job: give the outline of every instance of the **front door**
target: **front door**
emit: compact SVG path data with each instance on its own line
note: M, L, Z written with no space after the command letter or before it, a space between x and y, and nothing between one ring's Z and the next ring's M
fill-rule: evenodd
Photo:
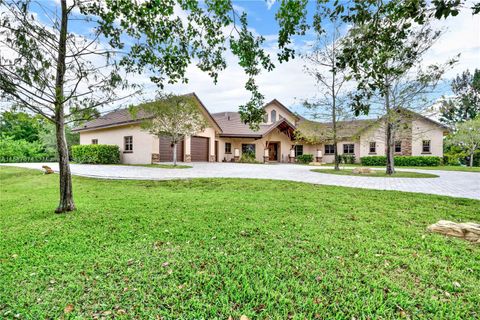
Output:
M268 147L269 151L269 161L278 161L278 143L269 143Z

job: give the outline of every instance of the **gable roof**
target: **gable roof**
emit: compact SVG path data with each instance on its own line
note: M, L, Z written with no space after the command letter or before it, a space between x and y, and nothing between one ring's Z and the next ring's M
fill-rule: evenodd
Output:
M96 119L87 122L81 126L77 127L72 130L73 132L77 132L101 129L132 124L139 123L143 120L149 117L140 107L135 119L127 108L124 108L110 112ZM217 131L222 132L222 129L206 108L205 106L195 93L191 92L182 96L188 97L192 97L196 101L200 111L215 128Z
M284 118L274 123L268 125L262 124L259 125L259 130L255 131L251 129L249 125L244 123L241 119L239 112L220 112L212 114L213 117L221 127L222 129L221 137L239 137L262 138L276 128L281 126L285 126L290 127L293 131L296 127Z
M294 113L283 104L279 101L276 99L274 99L272 100L266 104L263 108L264 109L268 106L272 104L274 104L282 109L286 112L288 113L297 120L297 121L302 119L303 118Z

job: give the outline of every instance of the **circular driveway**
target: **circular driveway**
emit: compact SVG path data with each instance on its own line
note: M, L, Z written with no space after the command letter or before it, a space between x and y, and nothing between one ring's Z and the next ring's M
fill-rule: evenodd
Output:
M192 169L167 169L137 166L115 165L93 165L71 164L71 170L73 175L109 179L167 180L172 179L207 178L246 178L286 180L318 184L384 190L393 190L442 195L475 199L480 199L480 173L432 170L410 169L396 169L399 170L430 173L438 175L438 178L391 178L347 176L318 173L309 170L313 169L332 168L330 167L317 167L287 164L272 164L268 165L258 164L223 163L191 163ZM36 169L40 169L44 163L22 163L18 164L0 164L5 165ZM58 172L58 164L50 162L49 166Z

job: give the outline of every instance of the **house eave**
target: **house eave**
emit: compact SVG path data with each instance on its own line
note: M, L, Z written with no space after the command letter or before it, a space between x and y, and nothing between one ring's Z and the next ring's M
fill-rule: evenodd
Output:
M133 124L140 124L144 119L139 120L139 119L136 120L124 121L110 124L97 126L84 128L76 128L72 129L72 132L82 132L98 130L105 129Z

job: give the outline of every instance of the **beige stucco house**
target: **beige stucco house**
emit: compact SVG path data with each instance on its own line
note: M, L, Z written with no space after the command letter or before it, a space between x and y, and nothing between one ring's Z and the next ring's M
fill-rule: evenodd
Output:
M238 161L244 152L253 152L258 162L295 162L295 157L302 154L311 154L327 163L333 162L333 145L326 139L311 140L299 139L298 132L307 127L315 134L320 131L328 132L331 124L310 121L295 114L275 99L265 105L264 109L266 114L263 122L257 131L252 130L248 125L243 123L238 112L210 113L198 97L193 92L192 95L209 126L204 131L185 138L178 149L177 158L189 162L202 161L207 162ZM80 133L80 144L110 144L119 145L121 152L121 162L129 164L143 164L155 162L172 162L172 147L168 138L158 138L141 129L141 117L134 119L127 109L110 112L73 130ZM419 156L426 155L443 156L443 137L449 129L430 119L409 111L404 118L402 128L399 132L395 148L396 154ZM358 162L360 157L372 155L385 155L385 134L381 119L375 120L353 120L340 123L338 131L339 141L337 146L339 154L352 154Z

